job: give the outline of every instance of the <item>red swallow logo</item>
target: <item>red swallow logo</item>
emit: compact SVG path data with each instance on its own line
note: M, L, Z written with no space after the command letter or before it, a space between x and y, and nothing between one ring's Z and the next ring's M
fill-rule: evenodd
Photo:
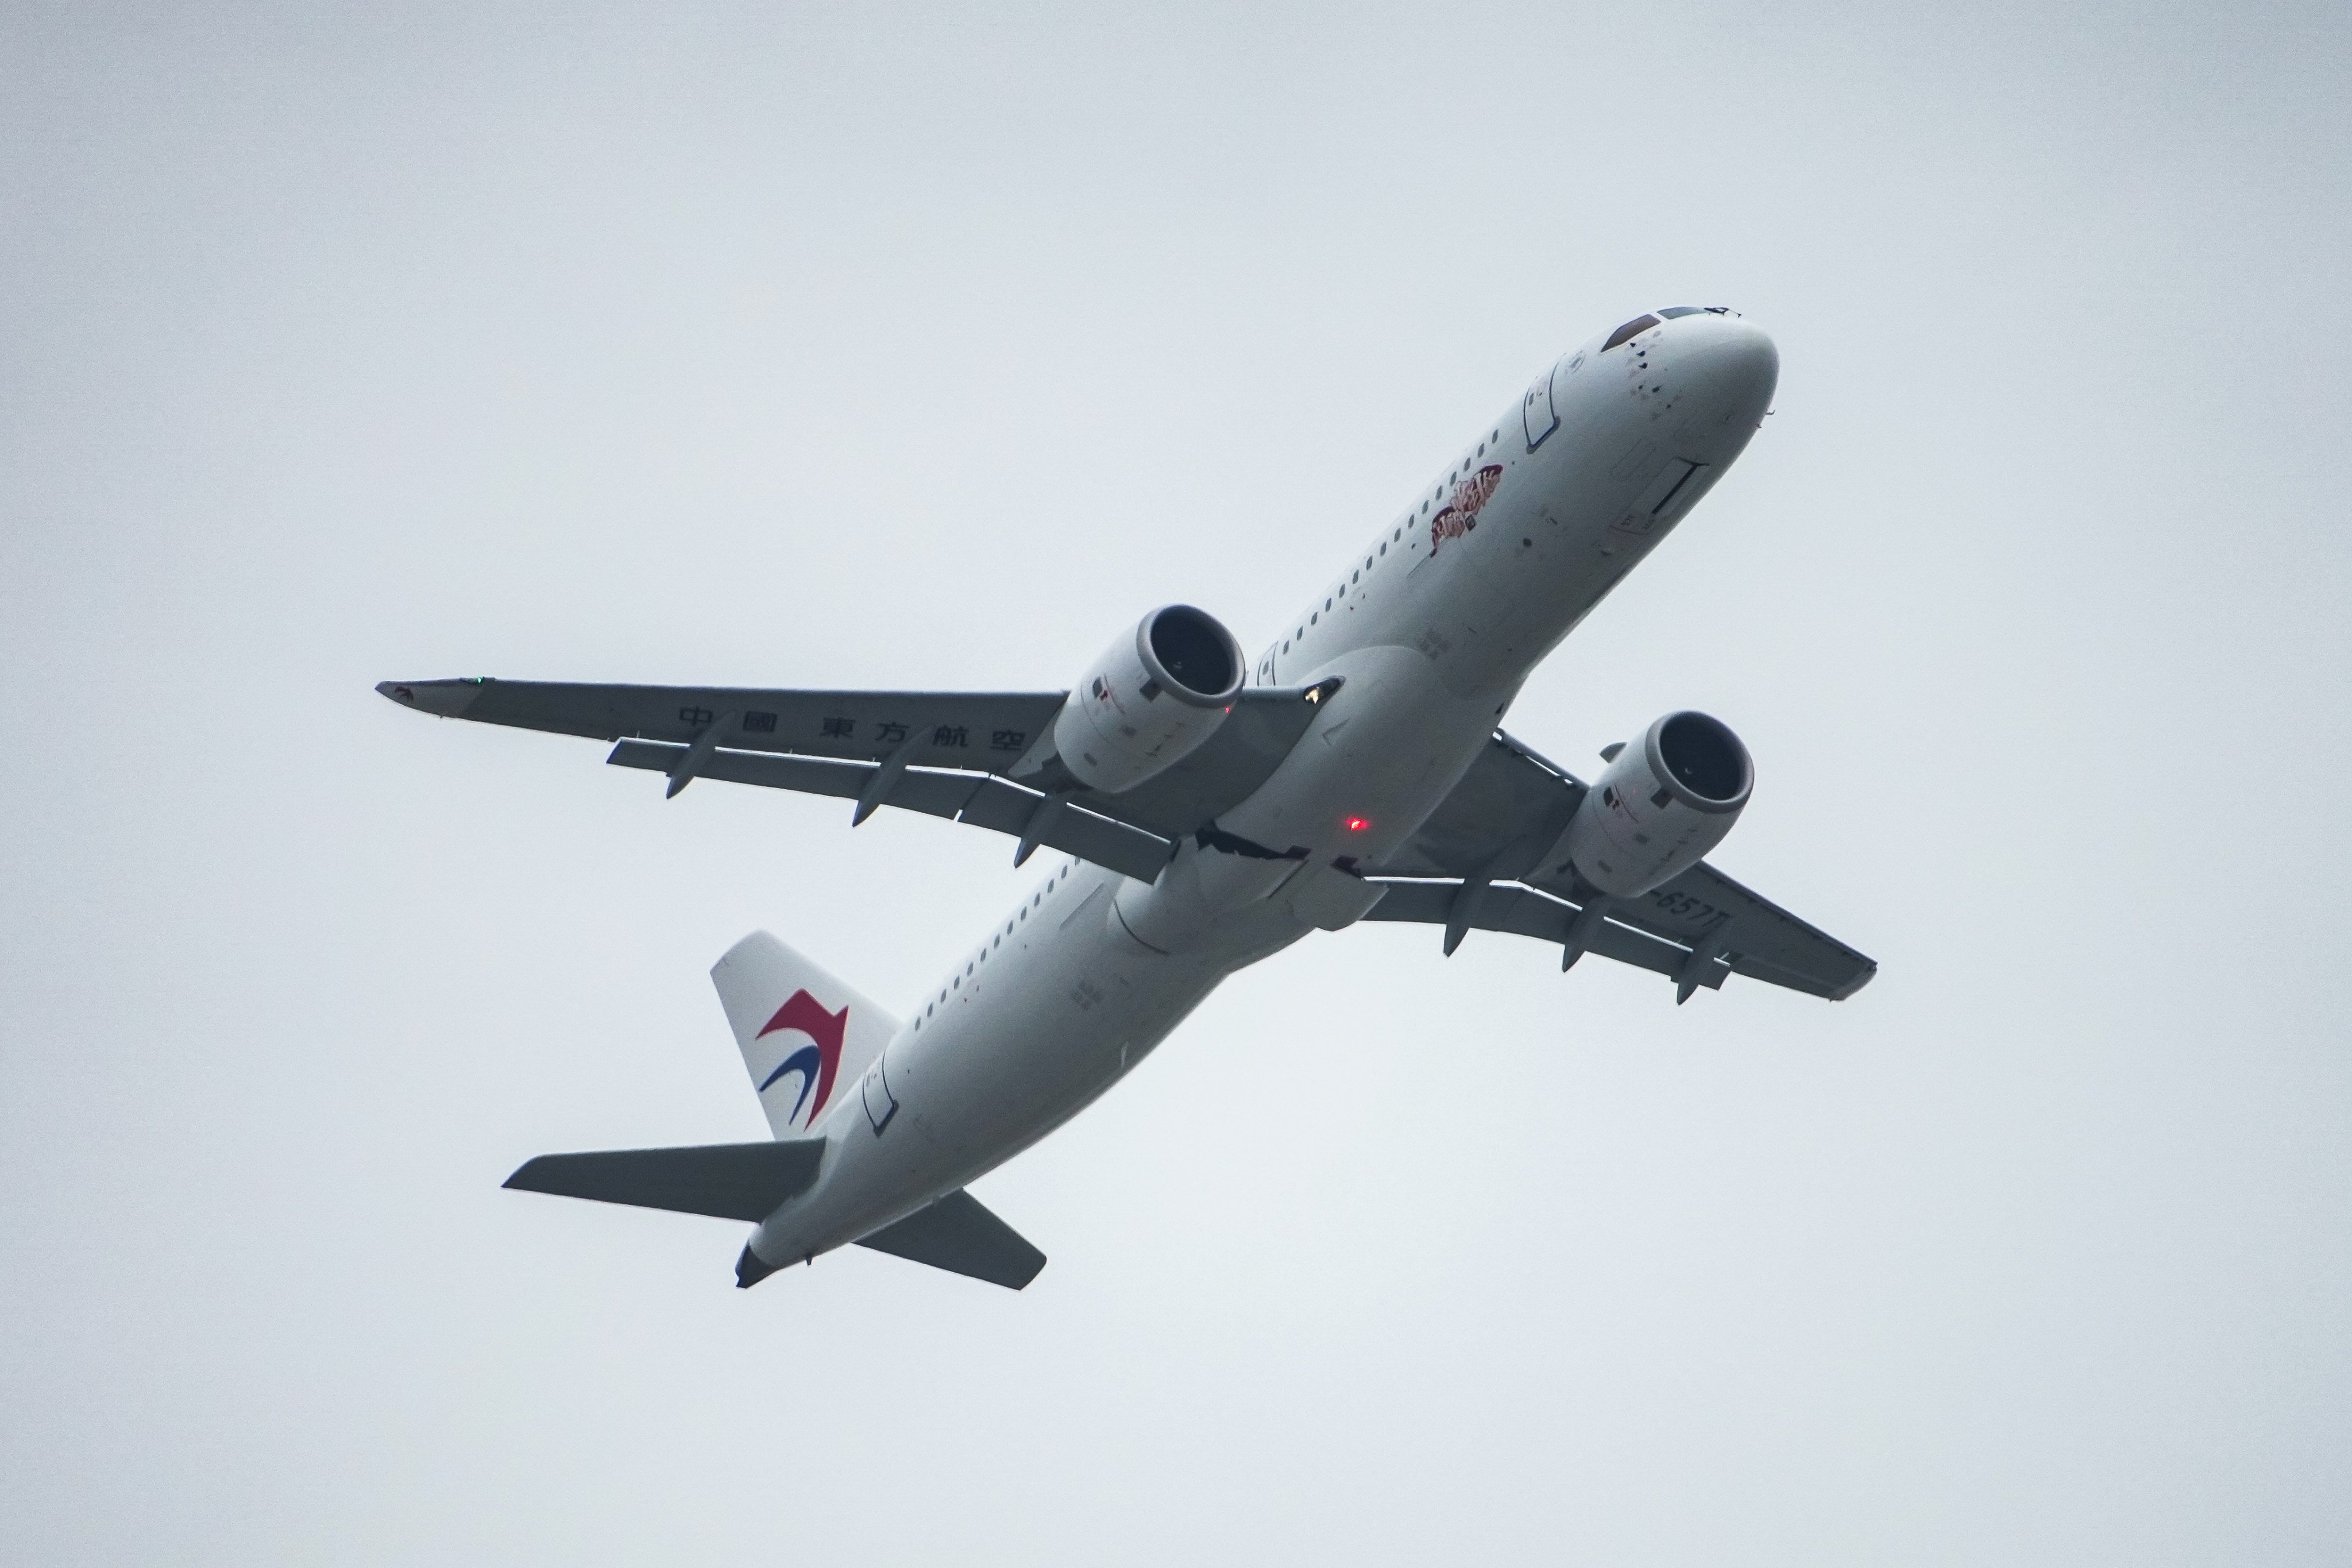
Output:
M802 1106L808 1102L814 1088L814 1100L803 1125L812 1125L828 1102L837 1074L848 1014L846 1005L839 1013L829 1013L804 989L796 991L759 1032L758 1038L784 1029L804 1034L814 1043L790 1054L759 1087L761 1094L789 1072L801 1076L800 1091L788 1121L799 1121Z

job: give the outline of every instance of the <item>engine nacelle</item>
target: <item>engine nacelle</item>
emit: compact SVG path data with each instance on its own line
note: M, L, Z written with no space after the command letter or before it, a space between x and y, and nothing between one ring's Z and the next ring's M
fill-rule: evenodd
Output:
M1170 767L1206 742L1223 721L1241 689L1246 668L1241 647L1224 625L1198 608L1179 605L1154 610L1096 659L1056 716L1053 742L1066 767L1088 787L1111 795L1127 790Z
M1703 713L1685 710L1666 715L1654 722L1639 741L1618 751L1591 789L1546 863L1571 862L1585 881L1612 896L1632 898L1648 892L1699 861L1725 837L1750 796L1753 780L1752 762L1744 745L1725 724Z

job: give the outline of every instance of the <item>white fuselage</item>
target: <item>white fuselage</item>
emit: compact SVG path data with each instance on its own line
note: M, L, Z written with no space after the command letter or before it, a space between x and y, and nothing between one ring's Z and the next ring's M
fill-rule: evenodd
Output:
M1221 846L1240 841L1265 855L1187 841L1151 885L1080 861L1062 865L926 995L855 1090L839 1096L820 1128L829 1143L819 1181L761 1224L751 1249L771 1266L796 1261L854 1241L959 1188L1029 1146L1099 1096L1156 1047L1224 977L1320 928L1336 930L1362 916L1380 894L1348 868L1376 863L1408 841L1471 765L1530 670L1671 528L1748 443L1770 404L1779 363L1769 338L1734 315L1681 313L1604 353L1600 338L1564 358L1370 541L1269 645L1252 670L1253 684L1297 687L1339 676L1345 682L1269 780L1218 822Z

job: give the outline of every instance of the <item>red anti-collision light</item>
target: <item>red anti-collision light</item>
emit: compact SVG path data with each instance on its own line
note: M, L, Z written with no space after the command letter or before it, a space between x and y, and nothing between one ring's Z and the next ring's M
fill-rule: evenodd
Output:
M1369 828L1370 825L1368 819L1358 816L1352 816L1345 820L1345 826L1348 830L1353 832L1360 832Z

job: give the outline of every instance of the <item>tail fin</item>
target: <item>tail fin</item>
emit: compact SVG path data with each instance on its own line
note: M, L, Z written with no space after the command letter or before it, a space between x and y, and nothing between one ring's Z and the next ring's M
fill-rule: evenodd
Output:
M775 1138L797 1137L814 1129L876 1060L898 1027L898 1020L766 931L755 931L740 941L713 966L712 978Z

